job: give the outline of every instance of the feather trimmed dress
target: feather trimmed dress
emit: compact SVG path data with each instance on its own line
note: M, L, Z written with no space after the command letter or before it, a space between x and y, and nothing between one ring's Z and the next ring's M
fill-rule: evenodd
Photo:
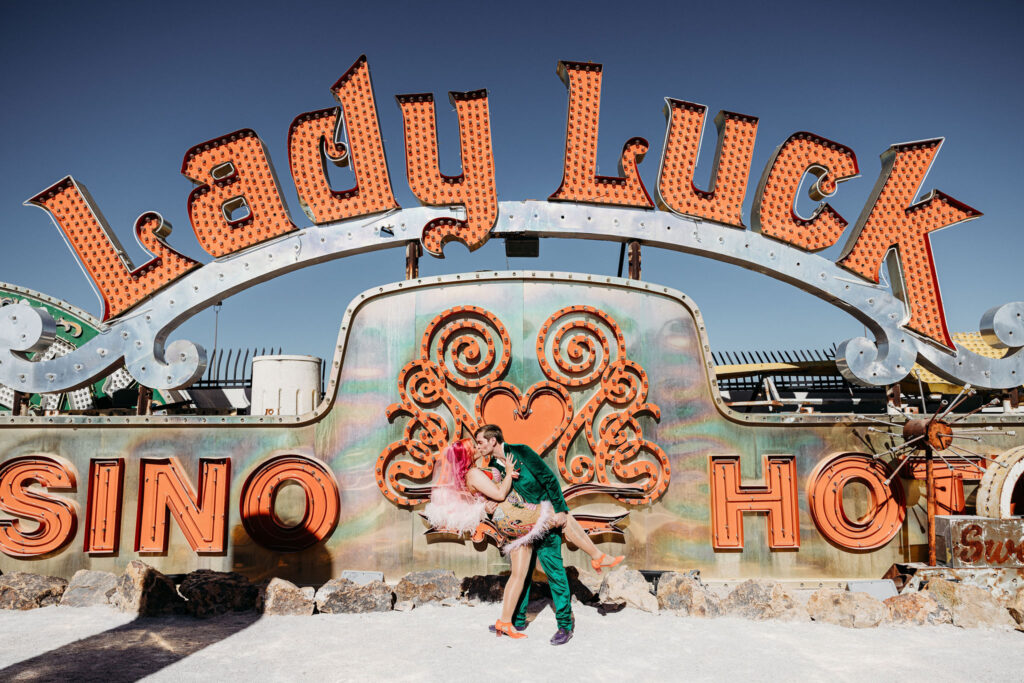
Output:
M430 502L424 507L424 515L430 524L437 529L459 534L472 534L480 523L486 518L486 501L483 497L475 495L464 489L460 490L450 485L443 485L432 488Z
M502 547L502 552L507 555L517 548L531 544L545 535L550 527L554 512L552 504L548 501L537 503L526 503L518 492L512 490L504 501L500 502L491 518L494 526L506 541ZM498 468L487 468L482 470L496 485L501 483L502 476Z

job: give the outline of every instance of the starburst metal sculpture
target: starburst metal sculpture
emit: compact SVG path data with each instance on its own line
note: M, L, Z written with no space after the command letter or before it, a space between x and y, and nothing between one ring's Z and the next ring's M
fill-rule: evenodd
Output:
M954 415L953 411L977 392L968 383L952 401L942 400L939 411L927 418L927 407L922 383L918 376L922 412L920 416L910 415L897 406L899 415L892 418L904 417L904 422L866 418L870 421L887 425L892 432L869 426L869 432L902 437L902 443L874 455L876 459L891 457L889 464L897 463L885 483L889 485L909 461L924 462L926 469L928 560L930 566L936 566L935 524L936 510L936 493L934 461L937 456L952 473L956 471L958 462L960 467L986 467L981 461L1006 468L1006 464L953 442L958 439L982 442L982 435L1016 435L1014 431L997 430L992 427L972 428L956 425L965 419L987 407L998 405L999 398L985 403L964 414Z

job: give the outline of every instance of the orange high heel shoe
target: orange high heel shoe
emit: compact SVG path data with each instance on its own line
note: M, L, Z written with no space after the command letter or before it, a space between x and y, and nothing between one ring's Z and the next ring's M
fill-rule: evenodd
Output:
M494 625L496 634L499 637L503 635L516 639L525 638L529 637L525 633L521 633L515 630L512 623L508 622L504 622L497 620Z
M591 560L591 564L593 568L597 573L601 573L603 568L613 568L619 565L624 560L624 556L617 556L613 557L603 553L602 556L597 560ZM605 562L607 557L611 562Z

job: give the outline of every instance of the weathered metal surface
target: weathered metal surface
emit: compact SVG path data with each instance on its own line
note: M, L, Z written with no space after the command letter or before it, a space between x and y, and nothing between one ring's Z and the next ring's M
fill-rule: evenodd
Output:
M406 437L404 420L388 423L387 408L400 400L398 382L404 366L419 356L424 332L435 317L456 307L477 307L498 317L507 331L509 362L501 381L522 391L548 380L535 346L542 326L555 312L574 306L592 307L619 323L626 357L647 375L647 401L661 412L636 416L645 438L666 454L672 481L656 500L636 507L597 492L570 500L574 512L603 517L630 512L622 523L625 544L602 541L607 552L626 553L631 566L667 570L699 569L710 578L770 577L795 579L815 577L877 578L894 562L915 559L925 539L908 514L892 540L872 550L842 548L824 537L808 507L808 478L820 464L839 455L884 451L888 436L867 432L868 420L836 415L741 415L725 409L712 377L713 362L701 315L687 297L667 288L606 277L540 272L528 274L474 273L398 283L361 294L345 313L325 401L311 414L293 417L66 417L20 418L0 425L0 461L44 454L67 461L80 483L73 491L48 494L73 502L80 512L90 509L86 484L92 459L125 459L119 544L97 532L97 548L120 548L116 553L83 554L84 514L74 537L58 552L28 561L5 557L3 566L66 576L81 568L116 571L138 556L168 574L203 568L238 570L256 578L275 575L314 583L347 569L378 570L393 578L413 569L443 566L465 575L491 572L506 565L495 548L428 536L416 505L395 505L376 486L375 469L381 452ZM139 537L137 514L142 460L174 464L195 489L202 460L227 461L226 550L198 555L174 518L167 525L167 551L140 555L132 541ZM716 551L713 544L709 465L711 455L738 455L739 484L758 486L764 455L791 455L794 463L799 548L773 551L764 521L751 514L740 514L745 533L742 549ZM251 483L286 456L318 461L338 486L314 471L304 487L282 485L269 506ZM852 484L840 493L840 503L853 524L869 515L872 498ZM313 489L337 496L337 521L308 519L306 502ZM300 522L311 540L274 550L275 531ZM1019 445L1021 438L997 433L978 445L991 454ZM566 462L594 457L589 440L581 437L567 445ZM474 411L474 391L452 392L468 414ZM243 502L271 527L244 524ZM160 518L152 517L156 527L141 537L159 542ZM970 418L972 424L1007 423L980 415ZM196 525L191 537L201 546L207 530ZM584 408L581 395L572 397L574 415ZM557 472L555 446L545 456ZM216 548L216 529L209 529L209 548ZM581 565L585 558L566 553L567 560Z
M940 579L957 582L985 589L990 592L995 599L1006 602L1013 599L1024 586L1024 569L1012 568L977 568L929 567L920 562L898 566L902 575L911 575L907 582L907 589L918 590L930 579Z
M100 333L103 328L103 323L88 313L68 303L26 288L0 282L0 308L22 303L45 310L54 323L53 336L45 335L51 344L39 354L33 356L33 360L47 360L61 356L88 342ZM131 385L134 380L123 368L88 386L66 392L60 391L33 395L28 402L38 406L38 411L83 410L94 407L94 399L108 396ZM13 407L13 389L0 384L0 406ZM158 392L153 396L157 403L165 403L164 396Z
M837 354L838 365L848 379L871 386L884 386L902 380L917 361L949 381L996 388L1018 386L1024 374L1024 354L1014 353L1001 358L985 358L959 346L953 355L901 328L906 309L902 300L823 257L755 233L720 224L662 212L537 201L501 202L492 235L515 234L612 240L640 240L643 244L722 260L789 282L853 315L872 331L875 341L860 337L842 343ZM15 353L36 344L5 311L0 320L0 381L20 391L46 392L83 386L123 361L135 379L152 388L173 388L186 385L202 374L206 352L188 340L177 340L173 350L165 344L169 335L185 320L231 295L288 272L330 260L379 249L404 246L408 240L421 240L424 226L458 216L450 209L421 207L298 230L197 268L156 293L145 308L112 321L104 332L65 357L32 364ZM1018 302L989 310L981 320L985 335L1011 349L1024 337L1024 303ZM22 322L46 315L37 309L19 306Z
M981 515L999 519L1005 519L1024 511L1024 501L1021 500L1022 494L1021 480L1024 475L1024 445L999 454L995 459L1002 466L990 467L985 471L977 492L977 511Z
M941 561L950 566L958 568L999 567L1024 568L1024 518L1008 519L996 519L974 516L962 516L958 517L940 516L936 520L937 551Z

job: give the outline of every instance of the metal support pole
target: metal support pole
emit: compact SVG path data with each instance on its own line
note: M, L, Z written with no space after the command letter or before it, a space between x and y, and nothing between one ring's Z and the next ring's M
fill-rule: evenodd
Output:
M935 520L937 509L937 504L935 494L934 460L933 452L930 446L925 446L926 472L927 504L928 561L929 566L936 566Z
M629 269L629 278L635 280L641 280L641 243L637 240L632 240L628 241L629 257L628 265Z
M411 241L407 243L406 252L406 267L405 280L417 279L419 276L419 258L422 254L422 250L418 241Z
M29 394L17 391L13 391L13 395L12 416L20 416L27 415Z
M136 414L139 415L147 415L151 414L152 398L152 389L140 384L138 387L138 398Z

